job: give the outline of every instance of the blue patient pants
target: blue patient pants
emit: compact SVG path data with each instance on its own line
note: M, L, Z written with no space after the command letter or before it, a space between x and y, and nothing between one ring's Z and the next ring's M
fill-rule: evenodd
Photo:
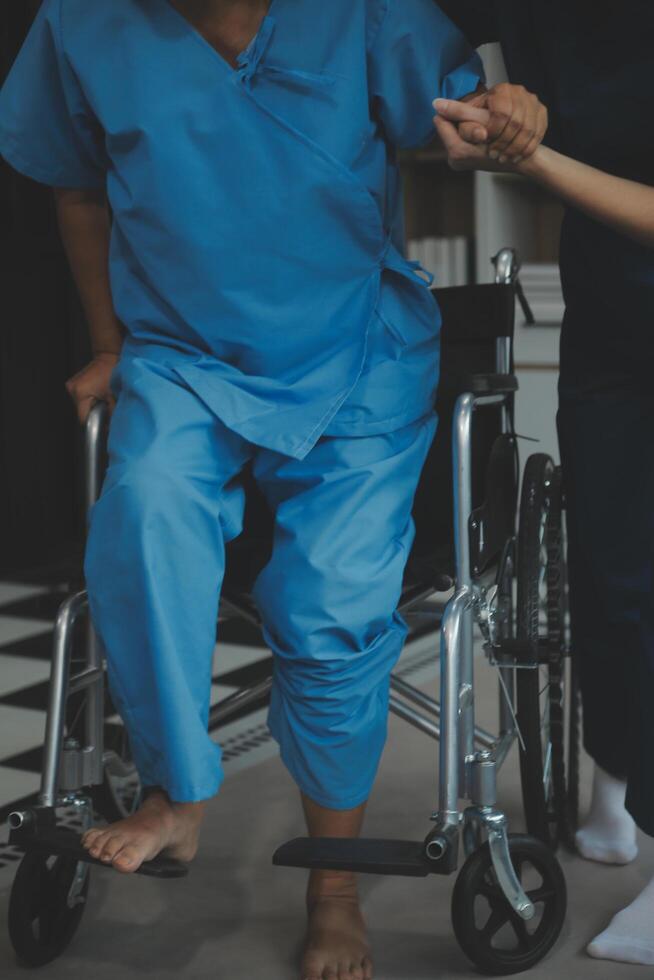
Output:
M128 730L135 761L144 784L162 786L174 801L197 801L214 796L222 781L220 750L208 734L211 674L226 544L242 529L244 493L238 477L247 462L275 517L272 557L256 579L254 595L275 660L269 724L287 768L301 790L318 804L335 809L353 809L368 798L386 738L390 673L399 658L407 629L397 610L405 566L415 533L411 513L417 483L436 429L435 414L388 434L358 437L323 437L303 461L255 446L225 427L169 366L135 357L121 361L113 380L118 396L109 438L109 465L101 497L92 510L85 566L92 618L106 651L111 694Z

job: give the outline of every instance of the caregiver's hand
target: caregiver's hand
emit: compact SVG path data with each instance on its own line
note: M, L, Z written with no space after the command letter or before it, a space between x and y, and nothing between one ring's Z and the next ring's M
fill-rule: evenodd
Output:
M516 162L502 156L503 163L492 154L491 144L486 141L491 115L488 109L475 107L471 102L462 103L450 100L437 99L434 104L437 112L434 122L438 133L446 149L450 166L455 170L485 170L497 172L520 172L525 158Z
M119 360L119 355L111 353L96 353L92 361L67 381L65 386L75 405L80 423L85 423L91 409L97 401L105 401L108 405L111 413L115 405L115 400L110 387L110 379L113 371Z
M467 105L488 110L490 114L487 129L487 137L490 158L499 160L503 163L507 160L517 162L532 155L543 140L548 128L548 113L546 108L537 97L522 86L502 83L487 91L465 100ZM461 135L466 140L474 142L475 127L464 121Z

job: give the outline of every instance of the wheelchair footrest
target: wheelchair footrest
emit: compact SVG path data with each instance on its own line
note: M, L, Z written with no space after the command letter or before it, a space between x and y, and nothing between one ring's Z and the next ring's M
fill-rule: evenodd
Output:
M27 831L12 831L9 838L9 843L29 851L39 850L54 855L63 855L89 864L98 865L106 869L112 866L91 856L81 843L81 836L67 828L53 828L39 830L38 834L32 834ZM188 866L182 862L169 858L161 856L145 863L134 873L157 878L181 878L188 874Z
M435 870L425 853L424 842L374 839L310 838L298 838L281 846L273 856L273 864L279 866L340 871L348 871L371 874L412 877L425 877Z

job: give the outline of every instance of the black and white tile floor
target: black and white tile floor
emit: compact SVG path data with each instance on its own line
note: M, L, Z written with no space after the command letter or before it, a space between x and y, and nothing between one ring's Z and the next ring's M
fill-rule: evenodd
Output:
M6 845L7 833L6 819L11 810L34 802L39 788L50 665L53 626L59 606L68 593L68 585L38 584L0 581L0 886L7 884L12 867L20 855ZM252 685L266 676L270 668L271 654L256 629L242 620L231 620L221 624L220 641L216 647L211 702L215 703L241 687ZM265 706L244 711L212 735L222 747L226 775L252 766L278 751L267 729ZM419 682L437 673L437 649L433 626L436 608L424 618L416 620L397 672ZM116 714L106 718L109 726L122 724Z

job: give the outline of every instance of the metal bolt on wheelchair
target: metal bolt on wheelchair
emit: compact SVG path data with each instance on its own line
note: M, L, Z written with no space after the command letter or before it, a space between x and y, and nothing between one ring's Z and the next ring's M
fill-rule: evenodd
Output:
M440 621L440 702L395 675L391 681L390 711L440 743L439 803L424 841L297 839L281 846L273 857L274 865L414 877L455 874L461 848L466 856L451 897L453 930L462 950L484 974L513 975L538 963L557 941L566 915L566 884L554 852L560 840L569 844L575 832L578 799L579 691L568 637L563 493L560 474L549 457L537 453L525 465L518 516L519 468L512 414L517 382L513 372L512 348L519 263L514 251L506 248L495 257L496 283L435 291L442 311L442 378L438 395L439 431L421 478L414 509L416 540L407 568L399 611L405 616L437 616L428 600L436 594L450 595ZM103 865L82 848L78 830L90 827L95 813L110 823L131 813L140 803L140 786L123 726L109 724L112 709L106 688L103 652L87 616L88 596L82 591L62 604L55 627L42 779L38 805L10 815L10 843L25 850L14 881L9 903L9 934L20 961L34 967L59 957L73 939L89 897L90 866ZM244 474L248 496L244 534L231 544L218 621L236 616L260 623L249 590L271 542L271 520ZM475 723L474 627L481 632L486 656L498 675L499 734L490 733ZM527 835L509 835L506 817L497 804L497 773L518 741ZM88 505L97 499L104 459L105 406L95 406L86 430ZM211 708L209 727L215 729L249 705L265 703L272 687L270 676L253 687L238 691ZM165 878L182 877L189 870L178 862L160 857L143 865L138 873ZM63 807L78 815L77 830L65 825L59 815Z

